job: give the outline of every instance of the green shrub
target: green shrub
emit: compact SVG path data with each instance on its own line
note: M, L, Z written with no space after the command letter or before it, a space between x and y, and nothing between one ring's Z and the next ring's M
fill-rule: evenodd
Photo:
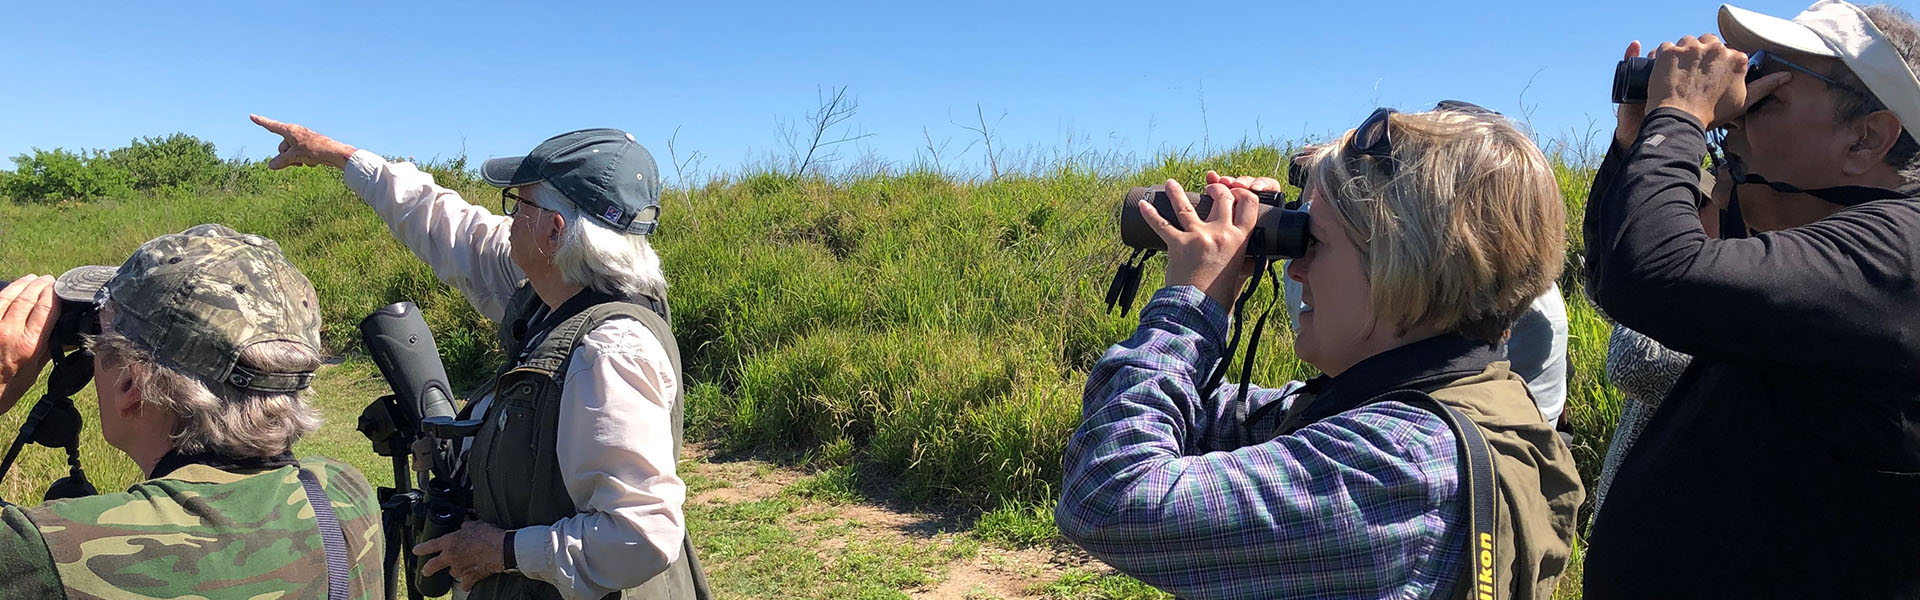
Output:
M58 148L51 150L34 148L30 154L23 154L11 158L16 170L0 181L0 194L17 201L55 202L69 200L90 200L125 191L127 184L126 173L102 165L101 153L77 153Z
M230 166L218 158L213 144L183 133L175 133L164 137L146 137L133 140L128 146L109 151L93 165L96 169L109 169L124 173L128 184L135 189L150 189L175 186L212 185L227 177Z

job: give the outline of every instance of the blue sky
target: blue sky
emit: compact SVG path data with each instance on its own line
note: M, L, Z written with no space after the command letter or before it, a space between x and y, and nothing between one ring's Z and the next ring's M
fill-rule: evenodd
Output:
M727 172L785 151L778 128L814 108L819 89L845 86L860 105L848 131L871 135L842 148L848 162L863 152L900 163L925 156L929 136L949 168L979 169L985 157L968 125L983 110L1000 148L1036 156L1087 149L1136 153L1227 145L1245 138L1317 138L1353 126L1378 104L1417 109L1449 97L1472 101L1530 121L1539 138L1569 140L1610 127L1608 89L1613 65L1629 40L1661 41L1715 30L1716 2L1506 2L970 3L625 2L600 4L538 3L26 3L8 7L9 49L0 55L0 155L13 156L34 147L112 148L137 137L183 131L216 143L222 156L266 157L278 140L247 122L249 112L301 123L365 149L418 158L519 155L550 135L582 127L615 126L632 132L673 176L665 142L676 133L679 159L699 152L703 172ZM1811 0L1761 1L1740 6L1790 18Z

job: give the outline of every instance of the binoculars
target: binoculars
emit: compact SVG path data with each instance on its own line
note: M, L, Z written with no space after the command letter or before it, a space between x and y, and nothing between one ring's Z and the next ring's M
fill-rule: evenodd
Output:
M1303 256L1310 242L1308 214L1294 203L1288 203L1283 192L1258 192L1260 214L1248 240L1246 254L1250 258L1287 259ZM1167 193L1163 184L1150 187L1134 187L1129 190L1121 206L1120 221L1121 241L1129 247L1145 250L1166 250L1165 243L1140 214L1137 207L1140 201L1147 200L1163 219L1178 226L1171 197ZM1186 197L1201 218L1207 218L1216 200L1202 193L1187 192Z
M83 291L99 289L114 276L117 269L103 266L83 266L70 269L57 278L54 287L59 316L52 326L51 341L57 355L59 350L83 346L87 335L97 335L100 331L97 306L92 293ZM12 280L0 280L0 289L10 284Z
M1617 64L1614 77L1611 95L1612 101L1617 104L1631 104L1644 103L1647 99L1648 87L1654 65L1654 59L1643 57L1632 57L1624 59Z

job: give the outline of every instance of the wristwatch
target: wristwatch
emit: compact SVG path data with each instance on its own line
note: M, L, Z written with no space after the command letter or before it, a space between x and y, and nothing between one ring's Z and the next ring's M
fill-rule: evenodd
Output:
M507 530L503 538L503 563L505 573L518 573L514 541L517 530Z

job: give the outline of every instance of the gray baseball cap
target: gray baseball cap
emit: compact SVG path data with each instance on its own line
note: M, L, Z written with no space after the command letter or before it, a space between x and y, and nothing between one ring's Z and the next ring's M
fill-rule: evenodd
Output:
M489 159L479 169L483 179L494 186L511 187L543 182L552 186L598 223L620 232L635 234L651 234L657 226L661 185L656 164L650 153L629 134L617 129L600 128L574 131L548 138L526 156Z
M286 373L266 372L237 363L242 350L258 342L293 341L320 352L320 315L316 293L309 280L285 258L276 242L258 235L242 234L220 224L205 224L147 241L121 267L82 267L60 277L55 290L64 298L90 295L96 303L114 303L113 329L142 345L163 363L211 382L223 382L243 389L271 393L292 393L311 386L313 371Z

